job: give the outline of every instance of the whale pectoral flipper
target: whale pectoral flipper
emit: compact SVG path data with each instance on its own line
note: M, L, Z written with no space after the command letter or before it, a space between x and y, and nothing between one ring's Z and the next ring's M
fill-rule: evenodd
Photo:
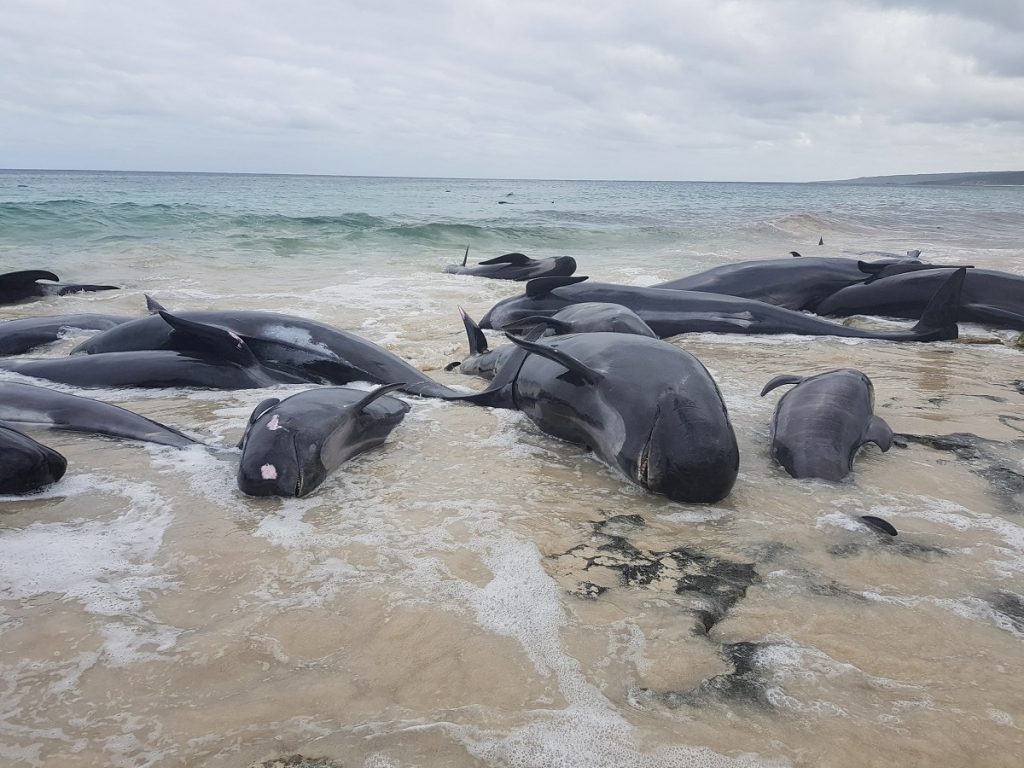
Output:
M783 374L772 378L763 388L760 393L761 397L776 388L780 386L792 384L798 384L804 380L804 377L788 374Z
M467 245L464 253L464 257L461 266L465 267L467 264L468 258L468 254L470 249L470 245Z
M523 318L505 324L504 330L509 330L522 331L529 330L537 326L553 329L558 335L572 333L572 325L562 320L557 319L553 317L536 315Z
M62 296L73 293L84 292L94 292L110 290L120 290L118 286L80 284L61 284L57 289L56 294Z
M477 355L488 351L488 345L486 337L483 333L479 326L465 311L460 305L458 308L465 328L467 333L469 350L471 355Z
M588 276L558 276L556 277L541 277L532 279L527 282L525 289L526 296L530 298L541 298L557 288L580 283L588 279Z
M884 452L888 451L891 447L893 443L893 432L889 425L881 418L877 416L873 416L863 438L864 443L870 442L875 444Z
M909 272L938 269L951 269L949 265L931 264L926 264L919 262L907 262L885 263L858 261L858 269L868 277L862 283L866 285L871 284L881 279ZM973 268L973 265L964 265L964 268Z
M922 338L937 340L949 340L958 338L958 329L957 322L959 317L961 292L966 275L967 267L960 267L954 271L936 291L924 309L918 323L910 331Z
M964 305L965 309L969 308L980 314L988 315L993 319L1005 324L1009 327L1014 328L1020 328L1024 327L1024 314L1013 312L1004 308L983 304L973 303Z
M858 518L872 528L879 531L894 537L898 535L897 529L885 519L875 516L865 515Z
M0 289L21 287L33 284L39 280L43 280L59 282L58 276L51 272L42 270L23 270L4 274L0 274Z
M221 327L187 320L176 316L161 309L158 313L173 329L175 333L189 350L208 358L227 360L246 365L257 365L258 362L246 342L238 335Z
M522 253L515 252L505 254L491 259L479 262L480 265L494 265L499 264L524 265L530 262L530 258Z
M555 346L522 339L506 334L507 338L518 346L532 353L551 360L563 366L572 372L578 375L587 383L595 384L601 381L605 376L602 372L592 368L568 354L560 350Z

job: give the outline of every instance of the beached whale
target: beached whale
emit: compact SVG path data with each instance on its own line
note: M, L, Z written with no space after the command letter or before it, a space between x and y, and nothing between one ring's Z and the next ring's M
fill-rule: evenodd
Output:
M641 336L611 333L591 333L560 336L535 342L508 336L521 350L504 364L486 391L458 398L476 404L523 411L543 432L593 450L602 461L616 468L634 484L681 502L715 502L729 493L736 479L739 459L736 439L719 389L703 365L692 355L666 342Z
M237 478L239 488L248 495L259 496L272 495L302 497L316 489L328 475L349 459L383 443L409 410L407 403L386 394L399 388L402 384L389 384L369 392L346 387L324 387L299 393L282 400L271 398L260 403L253 411L240 445L242 451Z
M809 377L782 374L771 379L761 391L761 397L779 386L793 384L797 385L781 397L773 415L771 434L771 454L791 476L798 478L817 478L834 481L841 480L851 472L854 457L864 444L871 442L886 452L892 446L893 434L886 421L873 414L874 392L872 383L866 375L855 369L839 369Z
M95 434L154 443L185 449L197 442L174 429L112 404L23 383L4 381L0 383L0 423L7 424L41 426L65 431Z
M356 381L384 384L402 382L402 391L421 396L442 398L459 394L434 380L396 355L357 335L311 320L277 313L239 310L173 313L175 317L196 327L203 326L229 333L241 340L261 364L283 380L330 384L345 384ZM170 327L157 314L137 319L94 336L72 350L72 355L147 350L183 351L205 359L210 353L193 338L173 335ZM158 303L148 298L150 308L158 312L165 311Z
M88 388L138 387L149 388L184 387L227 389L257 388L284 383L300 383L302 379L285 372L264 367L240 337L222 328L194 323L161 311L159 316L150 319L167 326L169 334L184 350L202 350L202 352L163 350L147 350L71 356L64 358L12 359L0 360L0 370L6 370L37 378Z
M120 316L100 314L76 314L66 315L22 318L0 322L0 355L13 355L22 354L43 345L54 342L63 336L66 332L74 330L107 330L135 318L127 316Z
M859 314L909 318L920 317L930 297L936 289L953 271L949 268L897 275L873 282L847 287L833 294L818 305L817 312L824 315L845 316ZM960 322L977 322L991 327L1024 331L1024 276L995 270L971 269L966 276L960 297L959 318Z
M528 317L506 326L506 331L523 331L528 339L533 340L546 336L599 332L626 333L656 338L656 334L632 311L620 305L594 302L586 302L569 306L552 316L538 316ZM487 340L481 329L463 309L458 307L467 333L470 355L462 361L449 364L445 370L451 370L457 367L461 373L491 379L500 367L515 352L515 345L503 345L493 350L489 350Z
M118 286L93 285L60 283L58 276L51 272L42 270L25 270L0 275L0 304L9 304L43 296L62 295L79 292L90 292L110 290L118 290Z
M481 262L476 266L467 266L469 248L467 248L461 265L449 265L445 267L445 273L469 275L493 279L523 281L546 276L564 276L573 275L577 266L574 258L566 256L535 260L521 253L509 253Z
M894 332L874 331L841 325L810 315L750 299L701 292L638 287L586 281L587 277L543 278L529 282L523 295L506 299L493 306L479 324L483 328L501 329L524 318L536 315L552 315L570 305L590 301L618 303L634 311L661 338L696 332L757 334L790 334L904 341L931 341L957 338L958 331L956 323L960 289L966 269L961 268L953 272L935 293L920 321L911 330Z
M20 494L35 491L58 480L64 475L67 465L66 459L59 453L12 428L0 424L0 494Z
M819 303L839 290L852 285L872 282L884 277L911 271L932 269L938 266L920 263L915 259L888 258L871 262L845 258L821 257L803 257L799 258L755 260L723 265L699 273L658 284L651 287L712 293L754 299L793 310L815 311Z

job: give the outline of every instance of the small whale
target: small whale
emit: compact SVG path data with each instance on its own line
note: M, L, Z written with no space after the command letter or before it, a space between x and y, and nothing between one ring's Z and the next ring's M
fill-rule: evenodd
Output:
M521 253L509 253L481 262L476 266L467 266L469 247L467 246L461 265L454 264L446 266L444 272L451 274L460 274L504 280L523 281L541 277L569 276L575 272L577 264L572 257L564 256L538 260L532 259Z
M237 479L240 491L253 496L303 497L315 490L331 472L353 457L383 443L409 410L405 402L386 395L404 385L395 382L368 392L347 387L323 387L299 393L285 399L270 398L260 403L253 411L240 445L242 452Z
M839 369L808 377L785 375L776 376L763 387L761 397L779 386L793 384L797 385L780 398L773 416L771 434L771 451L773 456L792 477L799 478L818 478L837 482L850 474L855 455L865 443L874 443L883 451L888 451L893 441L893 432L884 420L873 414L874 390L870 379L860 371L852 369Z
M117 286L60 283L58 276L51 272L42 270L25 270L0 275L0 305L16 303L33 298L54 295L66 295L72 293L118 290Z

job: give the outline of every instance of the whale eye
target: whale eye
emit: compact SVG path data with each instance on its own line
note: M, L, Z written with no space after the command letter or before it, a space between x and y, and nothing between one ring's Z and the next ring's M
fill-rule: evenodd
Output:
M275 466L271 464L266 464L261 467L261 476L263 480L277 480L277 471Z

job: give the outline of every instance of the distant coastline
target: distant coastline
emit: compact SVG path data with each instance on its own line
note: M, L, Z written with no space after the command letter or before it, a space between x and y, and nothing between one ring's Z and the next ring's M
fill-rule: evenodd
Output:
M999 171L997 172L977 172L876 176L824 182L820 183L857 185L944 186L1024 186L1024 171Z

